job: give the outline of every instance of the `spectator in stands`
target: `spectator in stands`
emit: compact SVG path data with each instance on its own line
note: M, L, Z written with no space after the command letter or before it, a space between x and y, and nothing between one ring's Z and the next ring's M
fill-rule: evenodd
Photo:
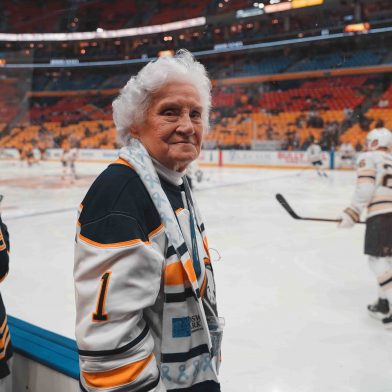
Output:
M306 120L305 115L301 114L302 115L297 116L295 120L295 124L297 128L304 128L306 125Z
M363 147L359 140L358 140L355 146L355 151L357 152L361 152L363 149Z
M376 123L375 124L375 128L377 129L384 128L385 126L385 124L383 120L381 119L377 119Z
M367 117L363 113L359 113L358 118L359 124L362 130L365 131L369 131L370 129L370 125L372 121L372 120Z
M211 99L211 85L204 68L188 51L181 50L173 57L161 57L149 63L130 79L113 104L113 117L119 135L128 145L120 150L120 158L102 173L93 184L82 202L75 248L76 335L80 356L82 390L90 391L164 391L169 390L219 392L218 372L223 321L217 314L214 278L203 224L194 198L185 179L186 167L199 156L203 132L207 130ZM132 376L124 377L120 369Z
M274 140L274 130L271 124L268 124L266 131L266 139L269 140Z
M354 112L352 108L348 107L346 107L343 109L344 119L347 120L351 120L352 117Z
M299 150L300 146L300 139L298 135L297 131L293 131L292 136L291 142L292 150L297 151L295 150Z
M320 116L317 111L318 110L310 110L308 114L307 126L309 127L318 128L322 128L324 125L324 120Z
M389 100L386 98L381 98L378 102L378 107L381 108L385 108L389 106Z
M310 145L312 144L315 139L316 138L312 135L311 135L307 137L304 141L301 147L301 150L307 150Z
M0 344L0 348L2 355L0 362L0 391L5 392L12 392L12 378L11 374L12 356L12 347L10 339L10 333L8 328L5 308L1 296L0 297L0 321L2 338ZM10 247L8 230L6 225L2 222L1 215L0 218L0 281L4 280L8 273L9 267L9 255ZM0 195L0 202L3 196Z

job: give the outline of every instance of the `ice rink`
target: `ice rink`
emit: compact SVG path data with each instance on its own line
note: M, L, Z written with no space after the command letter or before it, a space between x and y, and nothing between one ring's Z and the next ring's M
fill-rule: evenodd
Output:
M314 171L249 169L204 168L204 182L196 184L195 194L205 221L210 244L217 259L220 253L221 259L214 263L220 314L226 319L221 372L222 392L388 392L392 390L392 331L384 330L380 322L367 316L366 305L376 299L376 283L368 268L366 257L362 254L364 225L358 225L350 230L338 230L333 223L302 222L293 220L275 200L275 193L281 192L300 215L335 218L349 203L354 186L354 172L331 172L329 179L318 178ZM59 163L48 162L29 168L20 166L19 162L0 161L0 193L5 195L2 205L2 216L11 234L11 255L10 274L0 288L9 314L74 339L73 244L75 229L76 209L94 178L107 165L86 163L76 165L80 177L75 184L60 181L61 168Z

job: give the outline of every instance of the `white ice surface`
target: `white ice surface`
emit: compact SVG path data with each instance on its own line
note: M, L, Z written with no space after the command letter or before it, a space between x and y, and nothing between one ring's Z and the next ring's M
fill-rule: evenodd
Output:
M208 181L198 184L195 193L206 224L210 246L220 252L221 260L214 263L220 314L226 319L221 372L222 392L386 392L392 390L392 331L384 330L380 322L367 316L366 305L376 299L376 282L369 270L363 250L364 225L358 225L350 230L338 230L334 224L294 221L275 200L274 195L280 191L299 214L305 216L335 217L349 203L354 184L354 172L332 172L329 179L321 179L313 172L308 171L204 168ZM92 180L106 165L80 163L77 168L82 178L76 185L68 184L58 188L61 169L57 163L46 163L29 169L16 163L0 161L0 193L5 195L2 214L11 234L11 254L10 275L0 287L8 314L74 339L73 244L76 210ZM35 188L23 185L31 181Z

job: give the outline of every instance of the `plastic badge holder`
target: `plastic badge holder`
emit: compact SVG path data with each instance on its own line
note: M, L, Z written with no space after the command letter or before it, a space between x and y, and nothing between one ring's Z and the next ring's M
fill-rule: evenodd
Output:
M216 363L216 368L218 372L221 361L221 347L224 325L225 327L225 320L223 317L207 316L207 322L211 338L212 346L212 356Z

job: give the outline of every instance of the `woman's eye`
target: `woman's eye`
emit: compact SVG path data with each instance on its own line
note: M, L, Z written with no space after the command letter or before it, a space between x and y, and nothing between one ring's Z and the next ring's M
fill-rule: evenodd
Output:
M191 113L191 117L194 118L201 118L201 113L198 111L194 111Z
M167 109L163 111L163 115L168 116L174 116L176 115L176 111L173 109Z

